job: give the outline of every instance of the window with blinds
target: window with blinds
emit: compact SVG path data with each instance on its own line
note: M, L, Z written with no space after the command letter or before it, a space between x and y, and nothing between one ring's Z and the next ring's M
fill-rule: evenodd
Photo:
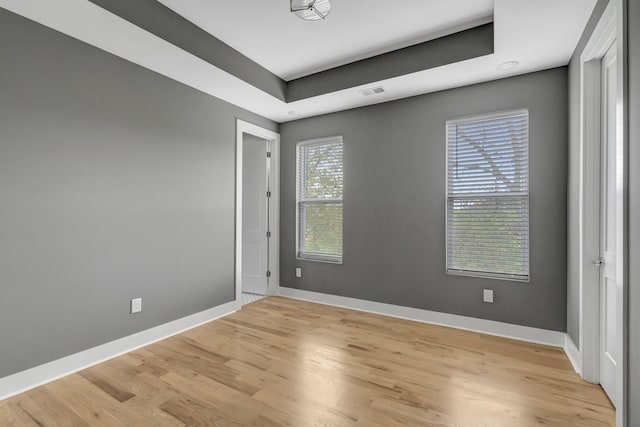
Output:
M447 121L447 272L454 274L529 281L529 132L528 127L529 117L527 109L486 116Z
M342 263L343 233L343 142L342 137L326 138L301 142L297 146L297 223L297 257L301 259L338 263Z

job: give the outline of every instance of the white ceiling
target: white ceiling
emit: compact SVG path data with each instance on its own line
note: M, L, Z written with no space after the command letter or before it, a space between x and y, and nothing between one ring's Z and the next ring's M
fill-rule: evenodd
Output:
M310 22L302 20L289 12L289 0L157 0L182 16L280 77L289 80L347 63L414 44L491 21L494 0L332 0L332 10L326 20Z
M290 103L284 102L86 0L0 0L0 6L118 56L204 92L278 122L283 122L417 95L562 66L568 63L597 0L495 0L494 10L495 30L495 54L489 55L310 98ZM387 90L383 94L365 97L358 90L380 84ZM518 60L521 64L513 70L501 71L496 68L500 63ZM393 5L414 0L370 0L371 3ZM352 24L355 33L367 15L365 10ZM276 46L266 50L267 54L284 51L286 47ZM411 9L403 11L407 16L397 20L412 20ZM307 22L291 17L308 26L324 25L323 23ZM334 19L339 12L336 6L328 19ZM356 2L361 0L334 0L334 2ZM266 19L263 31L268 29L270 22ZM255 31L254 38L260 39L260 31ZM270 2L283 0L243 0ZM287 7L281 13L289 17Z

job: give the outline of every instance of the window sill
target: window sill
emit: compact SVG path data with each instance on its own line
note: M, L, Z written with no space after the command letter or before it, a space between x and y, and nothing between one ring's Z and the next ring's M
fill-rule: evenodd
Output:
M448 275L455 275L460 276L480 278L501 280L521 282L530 282L530 276L523 276L502 274L498 273L478 272L473 271L453 270L447 270L446 273Z
M324 256L304 254L299 254L296 258L297 260L306 261L326 263L333 264L343 264L342 257L336 257Z

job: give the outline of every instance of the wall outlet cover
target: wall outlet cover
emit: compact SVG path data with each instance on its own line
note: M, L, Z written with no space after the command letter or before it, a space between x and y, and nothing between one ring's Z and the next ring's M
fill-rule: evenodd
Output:
M297 278L301 278L302 276L302 269L300 268L296 268L296 276Z
M131 300L131 314L138 313L142 311L142 298L135 298Z
M483 292L483 301L486 303L493 303L494 301L494 291L490 289L484 289Z

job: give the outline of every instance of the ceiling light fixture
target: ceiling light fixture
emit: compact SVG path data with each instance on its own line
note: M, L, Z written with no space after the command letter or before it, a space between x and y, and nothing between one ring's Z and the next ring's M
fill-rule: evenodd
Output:
M502 71L506 71L511 70L515 68L519 65L519 62L517 61L507 61L509 62L505 62L499 65L497 68Z
M331 9L331 4L329 0L290 0L290 11L300 18L308 21L325 20Z

